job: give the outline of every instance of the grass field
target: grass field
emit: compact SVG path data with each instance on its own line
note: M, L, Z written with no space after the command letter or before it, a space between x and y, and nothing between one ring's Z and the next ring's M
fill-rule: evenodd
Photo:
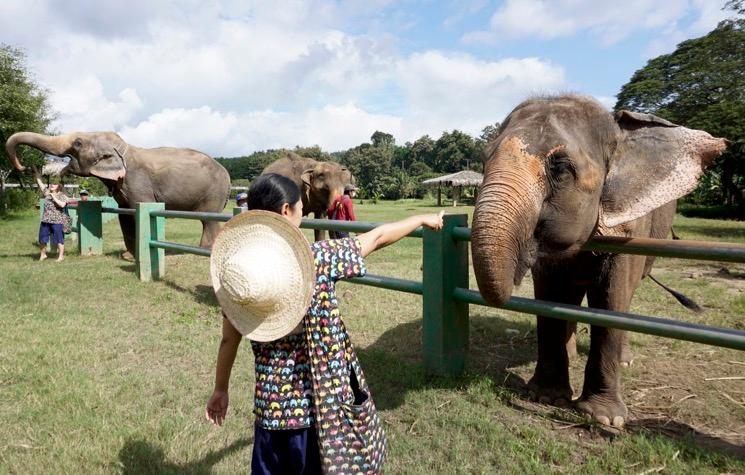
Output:
M253 360L249 345L243 343L233 372L229 416L223 428L214 428L204 421L204 405L211 392L221 319L210 285L207 258L183 254L168 254L165 279L150 284L137 281L133 264L117 258L124 247L116 221L104 226L105 256L83 258L71 253L63 263L35 261L38 214L28 213L0 222L0 473L246 473L251 459ZM524 386L535 364L534 317L472 305L468 371L462 378L426 378L421 367L421 297L341 283L338 288L342 309L388 432L390 447L386 473L745 473L745 356L741 352L637 334L632 336L636 364L624 372L624 395L631 414L625 431L609 431L585 422L574 413L529 402ZM655 276L708 308L703 315L692 315L652 282L642 282L631 311L745 330L745 265L659 259ZM421 240L409 238L368 258L370 273L421 280ZM674 227L683 238L745 243L745 224L678 217ZM417 201L356 205L359 220L389 221L411 214L436 210ZM168 219L167 240L198 244L200 225L196 222ZM589 339L585 330L579 334L580 357L572 362L573 385L579 392ZM528 278L516 293L533 296ZM472 212L466 206L448 212Z

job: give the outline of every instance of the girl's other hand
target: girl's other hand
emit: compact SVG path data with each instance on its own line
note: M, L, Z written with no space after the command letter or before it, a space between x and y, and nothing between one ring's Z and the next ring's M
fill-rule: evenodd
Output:
M207 403L205 414L206 419L214 424L214 425L221 426L225 420L229 403L229 397L227 392L215 390Z

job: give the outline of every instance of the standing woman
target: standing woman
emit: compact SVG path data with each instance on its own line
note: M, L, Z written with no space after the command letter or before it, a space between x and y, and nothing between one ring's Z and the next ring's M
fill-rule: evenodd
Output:
M57 262L64 261L64 225L69 216L64 213L64 208L67 204L68 198L61 190L62 186L57 183L51 184L48 188L37 174L36 180L39 191L44 195L44 208L39 230L40 261L47 259L46 247L51 234L52 238L57 247L58 253Z
M255 359L256 384L254 395L254 439L252 469L253 474L375 473L380 471L386 451L386 439L360 365L340 315L335 290L335 281L365 274L365 256L404 237L420 226L442 229L442 214L422 215L383 225L357 237L308 243L299 230L302 214L302 200L297 186L287 178L273 173L258 177L248 191L248 212L238 215L227 224L213 246L211 264L213 285L224 315L221 341L217 359L214 391L207 404L205 418L217 425L224 423L229 403L228 389L231 371L242 336L250 339Z

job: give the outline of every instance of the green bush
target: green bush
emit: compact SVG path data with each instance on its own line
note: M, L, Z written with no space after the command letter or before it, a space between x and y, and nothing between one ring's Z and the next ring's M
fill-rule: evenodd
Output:
M0 214L4 215L11 212L30 210L38 203L39 197L37 190L12 188L11 189L7 189L2 193L0 193Z

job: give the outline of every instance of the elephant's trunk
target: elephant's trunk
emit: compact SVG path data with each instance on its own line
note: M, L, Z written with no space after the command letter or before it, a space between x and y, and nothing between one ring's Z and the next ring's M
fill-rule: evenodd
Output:
M22 171L26 169L20 162L17 157L16 150L18 145L28 145L48 154L60 156L64 155L71 148L71 139L68 135L52 136L29 132L19 132L12 135L6 142L6 151L9 159L12 164L17 170Z
M501 306L510 298L514 285L519 284L525 274L536 260L536 246L533 236L544 197L545 174L542 161L538 158L527 153L521 141L516 138L503 142L485 166L484 179L475 208L472 230L473 263L479 289L488 303Z

